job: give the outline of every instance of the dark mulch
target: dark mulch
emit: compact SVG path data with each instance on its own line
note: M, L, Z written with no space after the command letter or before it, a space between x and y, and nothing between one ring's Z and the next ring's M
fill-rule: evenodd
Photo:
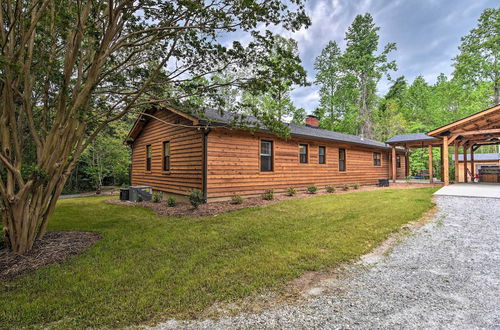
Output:
M18 276L52 264L61 262L73 256L81 253L91 246L102 237L100 233L92 232L78 232L66 231L64 232L48 232L43 239L36 241L32 250L23 256L10 252L6 246L0 245L0 279L11 279Z
M261 199L263 197L255 197L245 198L241 204L232 204L231 201L221 201L211 202L200 205L196 210L190 203L184 202L180 202L174 207L170 207L164 202L159 203L147 202L134 203L126 201L121 201L116 199L108 200L109 203L127 206L139 206L151 209L156 212L159 216L190 217L194 217L215 216L227 212L253 207L266 205L276 203L285 200L300 198L307 198L320 195L329 194L322 189L315 194L310 194L303 192L299 192L294 196L288 196L285 194L275 194L274 199L270 201ZM334 194L340 194L383 189L403 189L422 188L432 186L431 184L423 184L391 183L391 187L366 186L362 186L358 189L352 189L345 191L338 187Z

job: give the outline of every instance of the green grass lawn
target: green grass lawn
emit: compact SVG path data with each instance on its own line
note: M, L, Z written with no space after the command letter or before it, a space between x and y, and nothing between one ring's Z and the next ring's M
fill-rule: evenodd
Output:
M324 195L306 199L296 199L267 206L247 209L207 218L161 218L149 210L138 207L126 207L105 203L105 198L79 198L60 201L49 226L51 231L74 230L102 232L104 238L85 253L66 262L39 270L30 275L0 283L0 327L44 326L61 327L115 327L160 321L172 317L183 318L190 317L217 302L233 301L267 288L277 288L306 271L331 267L343 262L354 260L372 249L403 224L416 219L433 206L431 196L435 188L383 190L341 194Z

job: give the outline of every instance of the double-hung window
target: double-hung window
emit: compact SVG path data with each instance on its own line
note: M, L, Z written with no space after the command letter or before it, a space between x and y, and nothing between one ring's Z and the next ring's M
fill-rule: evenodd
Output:
M318 153L318 160L319 164L326 164L326 147L324 146L319 146Z
M342 148L340 148L339 151L339 171L343 172L346 171L346 150Z
M260 170L263 172L269 172L273 171L273 142L268 140L261 140L260 153Z
M299 159L300 163L304 163L302 164L308 163L308 145L306 144L300 144L299 147Z
M163 144L163 171L169 171L170 169L170 142L168 141L164 141Z
M381 153L377 152L374 152L373 155L373 162L374 166L381 166Z
M146 171L151 171L151 163L152 151L152 147L151 145L147 145L146 148Z

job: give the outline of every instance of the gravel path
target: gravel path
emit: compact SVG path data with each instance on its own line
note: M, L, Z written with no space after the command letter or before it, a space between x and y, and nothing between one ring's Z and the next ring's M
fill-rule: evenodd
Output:
M348 267L340 278L322 283L320 287L310 290L311 295L305 302L276 307L258 314L240 314L234 317L225 317L217 320L183 321L172 320L159 325L160 329L181 328L372 328L457 328L464 329L487 328L500 328L500 199L449 197L436 197L438 211L434 221L421 228L394 248L388 256L372 264L358 264Z

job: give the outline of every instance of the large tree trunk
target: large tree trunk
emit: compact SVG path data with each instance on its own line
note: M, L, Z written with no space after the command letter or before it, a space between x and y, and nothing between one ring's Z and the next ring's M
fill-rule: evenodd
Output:
M61 193L67 178L67 174L61 177L37 186L33 186L14 200L8 201L3 201L3 207L1 211L4 233L8 247L14 252L21 255L31 250L35 241L42 238L46 231L49 217L51 216L55 208L57 200Z

